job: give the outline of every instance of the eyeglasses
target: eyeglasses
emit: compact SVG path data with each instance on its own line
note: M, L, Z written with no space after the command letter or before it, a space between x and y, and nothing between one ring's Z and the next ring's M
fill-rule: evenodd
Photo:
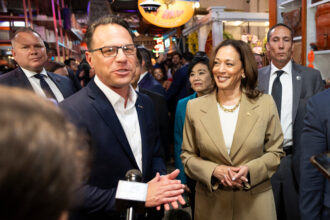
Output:
M129 56L130 55L135 55L136 53L136 46L133 44L126 44L128 45L116 46L106 46L101 48L90 50L88 51L90 52L94 52L100 50L104 57L113 57L117 56L119 48L120 49L122 49L125 54L125 55Z

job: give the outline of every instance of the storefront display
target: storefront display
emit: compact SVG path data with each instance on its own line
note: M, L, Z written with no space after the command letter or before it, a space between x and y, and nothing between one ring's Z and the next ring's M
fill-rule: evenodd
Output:
M317 49L320 50L329 50L330 48L330 2L317 6L317 9L315 15L316 31Z

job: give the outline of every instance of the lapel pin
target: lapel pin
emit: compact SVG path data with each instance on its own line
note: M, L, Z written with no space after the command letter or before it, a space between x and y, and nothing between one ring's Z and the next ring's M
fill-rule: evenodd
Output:
M143 109L143 106L139 105L137 106L142 109Z
M298 80L301 80L301 76L296 76L297 81Z

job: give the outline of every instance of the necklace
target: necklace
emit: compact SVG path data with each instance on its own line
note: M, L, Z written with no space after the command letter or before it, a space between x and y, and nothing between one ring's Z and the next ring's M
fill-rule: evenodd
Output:
M220 107L223 111L232 113L233 112L239 107L241 100L241 98L240 98L237 104L232 108L226 108L219 102Z

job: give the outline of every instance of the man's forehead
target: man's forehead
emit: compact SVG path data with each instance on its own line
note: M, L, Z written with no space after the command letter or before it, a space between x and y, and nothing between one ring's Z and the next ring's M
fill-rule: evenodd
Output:
M271 29L270 35L271 37L280 35L283 36L283 35L286 36L290 36L291 34L290 30L287 28L283 26L277 26L279 27L275 27L272 31Z
M17 34L14 39L14 42L19 42L21 44L30 44L31 42L35 43L37 42L43 45L43 40L36 34L32 32L21 32Z
M125 41L129 41L129 43L133 43L133 40L128 30L124 27L118 24L103 24L98 26L97 26L94 31L92 39L94 43L99 41L101 42L106 41L110 41L113 39L121 40ZM128 34L127 35L127 36L124 35ZM108 37L111 36L110 38ZM120 37L119 35L120 33Z

